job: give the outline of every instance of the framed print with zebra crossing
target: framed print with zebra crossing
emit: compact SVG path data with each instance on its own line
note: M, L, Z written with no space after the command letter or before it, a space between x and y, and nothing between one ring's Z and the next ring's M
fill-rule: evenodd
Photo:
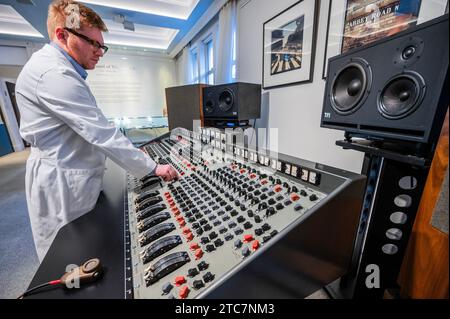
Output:
M264 23L263 30L263 88L268 89L290 85L312 82L313 78L315 49L316 45L317 19L319 2L316 0L301 0L269 20Z

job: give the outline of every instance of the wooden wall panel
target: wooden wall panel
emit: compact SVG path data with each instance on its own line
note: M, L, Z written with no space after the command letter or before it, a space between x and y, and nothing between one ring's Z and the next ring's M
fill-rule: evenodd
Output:
M444 124L421 201L405 255L399 276L398 281L401 288L401 297L406 298L449 298L449 239L448 235L433 227L430 223L436 203L439 197L441 187L449 162L449 113L447 112L446 118Z

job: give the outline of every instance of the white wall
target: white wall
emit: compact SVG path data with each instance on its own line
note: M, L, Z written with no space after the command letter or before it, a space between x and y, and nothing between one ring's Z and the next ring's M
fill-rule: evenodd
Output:
M175 61L165 54L147 51L127 50L112 48L100 61L95 70L89 71L88 82L99 106L107 117L120 117L161 116L165 107L165 88L176 84ZM16 79L21 69L34 52L38 51L44 44L39 42L6 40L0 38L0 51L2 59L5 59L5 65L0 64L0 77ZM14 57L10 52L21 52Z
M153 116L162 116L165 105L165 88L176 85L176 77L175 64L174 60L162 54L150 53L140 53L127 50L108 52L99 62L95 70L89 72L87 80L96 99L98 105L107 117L130 117Z
M355 151L343 150L335 145L335 140L343 140L343 132L320 128L320 124L325 82L322 77L327 19L329 1L321 1L320 13L319 17L313 82L265 91L263 98L263 118L267 120L269 128L278 128L278 151L282 153L359 173L362 166L363 154ZM297 0L250 0L240 0L239 5L238 55L239 81L255 83L262 83L262 32L264 22L270 19L280 12L297 2ZM271 140L269 144L273 145L275 141ZM266 110L269 114L264 114Z
M17 79L17 78L21 71L23 67L21 66L1 65L0 66L0 78L4 78Z

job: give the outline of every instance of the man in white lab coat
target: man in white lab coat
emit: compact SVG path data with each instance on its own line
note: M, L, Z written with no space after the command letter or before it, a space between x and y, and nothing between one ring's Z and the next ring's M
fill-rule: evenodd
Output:
M23 138L32 145L26 169L26 195L33 235L39 259L42 260L60 228L66 224L93 209L100 193L106 156L110 158L119 165L138 178L153 172L167 181L178 178L177 172L169 165L158 165L142 151L134 147L127 138L122 135L118 129L110 125L98 106L86 82L87 70L94 69L98 61L107 52L102 35L107 29L101 18L90 8L69 0L59 0L50 4L47 25L51 43L46 45L32 56L17 79L16 88L16 95L21 117L20 131Z

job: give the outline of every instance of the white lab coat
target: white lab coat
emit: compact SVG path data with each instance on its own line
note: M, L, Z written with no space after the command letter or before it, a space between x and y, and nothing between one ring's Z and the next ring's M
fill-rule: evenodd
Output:
M46 44L42 49L35 53L24 67L16 82L16 97L21 116L20 130L22 137L32 145L26 168L26 195L33 235L39 259L42 260L60 228L68 223L93 209L95 205L102 187L102 181L106 156L134 175L139 178L153 171L157 165L145 153L133 146L127 138L122 135L118 129L110 125L98 107L88 85L64 55L57 48Z

